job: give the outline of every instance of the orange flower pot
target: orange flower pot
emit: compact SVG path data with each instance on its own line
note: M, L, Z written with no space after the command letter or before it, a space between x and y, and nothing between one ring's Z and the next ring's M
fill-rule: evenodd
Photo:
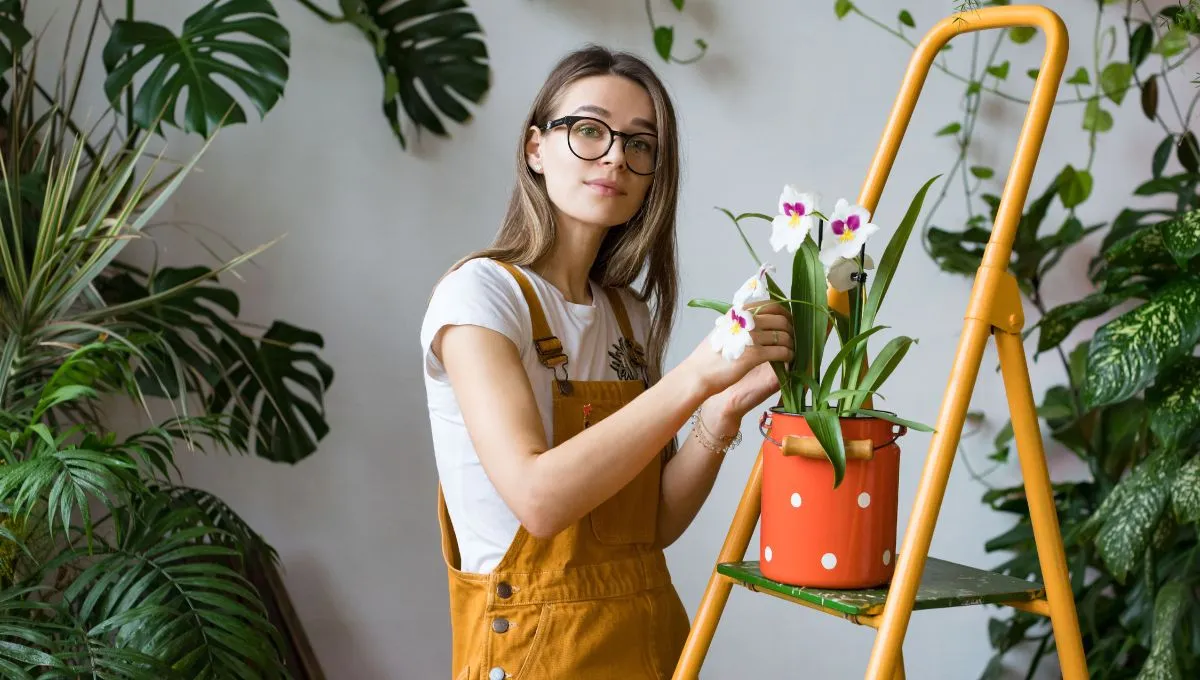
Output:
M894 570L896 549L899 449L895 441L906 433L906 428L878 418L850 417L841 419L842 436L847 450L846 472L841 484L834 489L834 470L804 418L775 408L764 414L760 427L764 434L760 545L760 570L765 577L788 585L836 589L861 589L889 584Z

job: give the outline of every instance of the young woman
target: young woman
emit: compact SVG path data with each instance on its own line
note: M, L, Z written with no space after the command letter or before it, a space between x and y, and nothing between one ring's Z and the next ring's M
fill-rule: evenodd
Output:
M704 339L681 364L663 375L662 361L677 298L675 222L679 164L674 107L650 66L634 56L592 47L567 55L554 69L531 106L517 154L517 183L494 245L460 260L435 286L421 331L427 393L439 480L439 516L450 591L454 679L670 678L690 624L666 568L663 550L684 532L708 494L726 451L736 441L742 417L779 388L768 362L791 360L790 321L778 304L757 307L751 344L737 360L727 360ZM674 437L694 413L694 426L682 446ZM636 294L629 286L644 274L644 283Z

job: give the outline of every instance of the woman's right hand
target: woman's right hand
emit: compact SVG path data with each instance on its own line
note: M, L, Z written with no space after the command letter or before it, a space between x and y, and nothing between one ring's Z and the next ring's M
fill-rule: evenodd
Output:
M712 349L710 332L684 361L681 367L685 367L696 375L704 386L707 393L717 393L736 383L756 366L769 362L790 362L794 355L791 319L785 307L776 302L766 301L746 306L748 311L754 311L754 330L750 331L752 343L746 347L740 357L731 361L725 358L720 351Z

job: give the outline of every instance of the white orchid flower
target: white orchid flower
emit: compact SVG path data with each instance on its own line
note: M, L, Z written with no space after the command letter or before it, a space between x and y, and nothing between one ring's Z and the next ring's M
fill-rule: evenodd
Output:
M853 276L859 272L859 264L856 258L840 258L827 269L827 279L833 288L841 292L847 291L859 285L859 281L854 280ZM874 265L873 261L869 255L864 258L863 270L873 269Z
M857 256L868 238L879 230L878 226L869 222L869 212L861 206L850 203L843 198L839 198L829 221L829 226L834 238L830 239L830 246L823 250L820 256L822 262L829 268L840 258L850 259Z
M772 222L771 247L777 252L786 247L789 253L794 253L803 242L805 237L817 227L819 220L812 214L818 210L819 194L799 191L791 185L785 185L779 199L778 213Z
M756 275L746 280L734 294L732 302L734 306L743 307L747 304L769 299L769 292L766 279L767 273L775 270L774 266L769 264L763 264L759 269Z
M711 333L710 338L711 346L714 351L720 351L725 359L732 361L741 356L747 346L753 344L750 332L754 327L754 320L752 315L739 306L733 306L723 315L715 321L715 327Z

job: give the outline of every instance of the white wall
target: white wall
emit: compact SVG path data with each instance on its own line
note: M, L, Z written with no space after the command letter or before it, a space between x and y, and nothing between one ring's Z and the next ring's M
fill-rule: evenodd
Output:
M276 2L293 37L292 73L284 101L263 121L223 131L170 208L175 219L197 222L247 248L286 233L289 237L242 271L241 292L247 319L281 318L322 331L337 378L329 397L330 434L317 454L293 467L251 458L182 457L187 481L223 496L279 549L297 608L330 678L445 678L449 655L446 585L438 548L433 467L416 335L431 282L462 253L486 244L496 228L512 182L512 150L527 104L557 57L589 40L632 50L651 58L669 85L681 116L685 171L679 225L683 299L728 295L753 266L730 224L713 206L770 212L784 181L819 189L828 197L856 196L911 50L858 17L836 22L831 3L691 0L676 30L681 44L700 34L711 44L710 55L694 66L663 65L654 57L640 1L506 0L471 3L487 32L495 87L473 124L406 154L399 149L379 112L379 77L363 39L350 28L328 26L293 2ZM736 589L705 666L705 678L861 677L873 638L872 631ZM913 240L881 321L921 340L883 390L890 406L918 420L934 423L963 317L970 282L940 273ZM927 86L877 214L882 225L895 224L915 189L929 176L948 169L955 152L949 140L931 134L959 115L961 84L935 72ZM910 678L975 678L990 655L985 622L994 609L972 608L915 615L905 644ZM744 444L730 455L708 503L668 556L681 596L694 612L755 454L757 435L751 416ZM982 543L1009 525L978 502L984 490L962 463L986 469L993 424L966 443L954 469L933 547L934 555L987 567L1004 558L983 554ZM1117 114L1117 135L1102 140L1094 170L1098 195L1086 204L1085 222L1112 218L1148 169L1149 154L1160 134L1137 110L1136 93ZM1057 110L1033 190L1038 192L1066 161L1082 166L1087 154L1079 104ZM977 156L1004 174L1023 112L1018 108L995 105ZM1092 3L1052 2L1068 22L1073 45L1068 72L1091 63ZM915 432L903 441L901 528L909 511L929 437ZM674 365L711 326L710 312L683 308L668 358ZM1087 252L1068 257L1046 288L1053 303L1083 291ZM1004 397L989 349L972 404L1003 420ZM201 2L139 3L144 17L175 25ZM917 0L908 4L922 30L951 9L952 0ZM58 12L47 40L60 39L72 2L36 3L40 20ZM181 264L204 259L204 252L184 239L169 239L168 261ZM1062 369L1047 357L1033 368L1036 395L1059 380ZM960 194L953 191L937 222L955 228L964 213ZM898 7L882 0L860 0L869 11L891 22ZM1078 469L1060 455L1052 462L1056 477L1075 475ZM198 140L173 136L173 156L194 150ZM1013 89L1027 92L1026 67L1013 63ZM971 39L961 38L952 54L963 72ZM988 478L1004 485L1016 475L1015 463ZM671 3L655 1L660 17L671 18ZM108 2L115 16L124 3ZM99 102L96 79L89 94Z

